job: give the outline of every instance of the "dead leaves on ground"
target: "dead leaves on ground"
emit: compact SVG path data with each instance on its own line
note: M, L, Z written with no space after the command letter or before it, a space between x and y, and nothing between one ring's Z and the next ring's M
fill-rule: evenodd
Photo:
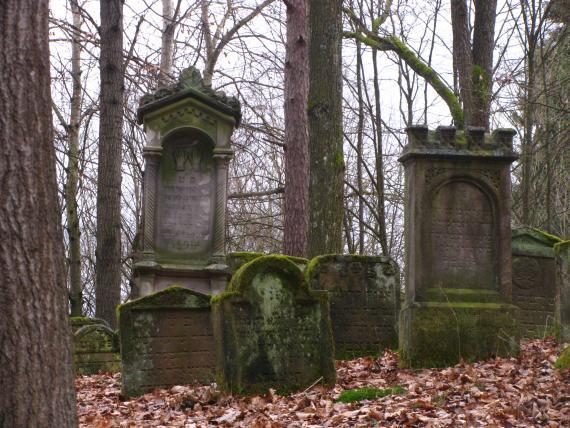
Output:
M131 401L120 401L120 375L104 375L82 376L76 379L79 418L81 427L183 427L234 426L260 428L265 427L367 426L484 427L519 427L538 426L557 427L570 426L570 371L562 373L552 367L561 347L553 341L537 341L524 342L520 358L499 358L473 364L462 363L450 368L415 371L397 368L397 355L389 351L380 359L361 359L339 362L337 366L337 384L333 390L316 386L308 391L289 396L279 396L273 390L264 396L241 397L224 394L210 386L180 386L154 391ZM346 404L334 401L343 390L366 387L385 388L397 385L403 386L408 393L354 403Z

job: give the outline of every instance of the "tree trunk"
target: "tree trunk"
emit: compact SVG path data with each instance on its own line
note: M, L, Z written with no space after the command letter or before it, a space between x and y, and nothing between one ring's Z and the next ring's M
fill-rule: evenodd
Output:
M358 40L356 43L356 61L357 79L358 115L356 158L357 168L358 214L359 235L358 236L358 254L364 254L365 240L364 227L364 201L363 172L363 150L364 128L364 103L362 87L362 79L363 75L362 64L362 55L361 44Z
M309 70L308 65L308 45L307 41L308 13L307 2L303 0L287 0L287 37L285 71L285 103L284 107L285 117L285 171L286 183L285 187L284 242L284 254L303 257L307 255L308 223L309 218L308 213L308 175L309 163L307 105Z
M73 83L68 140L69 148L68 152L67 177L65 188L65 195L67 222L67 231L69 243L69 265L70 299L71 316L82 316L82 293L81 272L80 229L77 198L78 194L79 162L79 141L81 106L82 89L81 84L81 45L80 41L81 17L77 0L70 0L74 29L72 40L71 75Z
M463 102L465 125L489 128L489 119L493 77L493 63L494 35L497 0L475 0L475 16L473 32L473 44L471 41L468 24L469 20L466 0L451 0L451 7L454 63L457 69L461 96Z
M99 154L97 192L97 236L96 259L96 316L105 320L115 329L116 323L115 308L120 302L121 270L121 212L120 208L121 186L121 176L123 105L124 82L122 45L123 37L123 0L101 0L100 5L101 22L100 33L101 42L100 67L101 90L100 101Z
M2 199L0 206L0 310L0 376L2 388L0 395L0 427L76 427L75 403L71 354L71 333L67 311L67 297L61 217L58 207L51 111L48 32L48 0L4 0L0 9L0 76L0 140L3 144L0 159L0 192Z
M161 39L161 49L160 68L159 79L163 82L168 82L169 79L172 72L173 60L174 38L175 30L176 26L174 20L174 9L172 0L162 0L163 20L163 27Z
M310 215L309 228L308 253L309 257L331 253L341 253L343 248L342 241L342 230L344 211L343 199L344 187L344 166L342 123L342 96L341 41L342 35L341 0L310 0L309 100L308 105L309 127L309 157L310 161L309 180L309 211Z

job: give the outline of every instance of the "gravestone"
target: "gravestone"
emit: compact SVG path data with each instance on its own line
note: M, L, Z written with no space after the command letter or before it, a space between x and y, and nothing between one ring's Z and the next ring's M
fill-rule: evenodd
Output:
M233 276L227 292L212 298L212 305L216 343L217 367L221 388L238 393L264 393L270 388L285 392L306 388L315 382L331 385L335 383L334 351L328 306L328 298L326 293L310 290L300 269L284 256L262 256L244 265Z
M225 247L228 164L233 152L230 143L230 137L241 118L239 102L204 85L199 72L191 68L182 72L178 82L158 89L155 93L142 98L138 114L139 123L143 123L147 140L143 152L145 163L143 195L143 222L137 258L133 268L134 284L133 297L140 297L162 290L174 284L207 294L215 294L225 290L229 275L226 264Z
M330 300L330 311L335 347L336 359L350 359L370 355L378 355L386 348L398 348L398 334L397 330L400 294L399 268L391 258L382 256L378 257L353 255L325 255L312 259L305 275L311 288L328 292Z
M155 388L164 388L179 384L208 383L214 380L215 360L214 343L210 307L210 297L185 288L173 286L167 289L119 306L119 320L122 368L122 393L128 397L139 395Z
M94 323L83 326L73 333L73 360L76 373L82 375L88 375L103 372L118 372L120 369L120 357L117 336L107 325L100 323Z
M457 363L461 358L472 360L484 358L488 356L516 354L519 349L518 309L512 304L510 208L511 204L511 187L509 165L517 158L511 149L514 131L501 129L489 134L481 128L469 128L464 132L458 132L452 127L441 127L431 133L426 126L408 127L408 144L399 160L404 164L406 176L405 223L406 299L400 314L400 344L403 364L416 367L443 366Z
M80 316L76 317L70 317L70 321L72 329L73 334L74 333L82 327L84 326L98 324L102 324L108 326L107 322L101 319L97 318L93 318L87 317Z
M227 264L232 275L242 266L247 263L259 257L266 255L268 254L257 252L232 252L227 255ZM300 257L280 255L287 258L294 263L303 271L305 270L309 261L308 259Z
M562 342L570 342L570 241L565 241L555 244L554 248L555 254L555 278L556 286L555 309L555 315L557 326L560 330L559 336Z
M554 308L556 291L555 286L555 276L554 245L561 240L540 230L526 227L512 230L512 261L513 303L520 308L520 323L522 336L527 338L542 337L553 330L555 326Z

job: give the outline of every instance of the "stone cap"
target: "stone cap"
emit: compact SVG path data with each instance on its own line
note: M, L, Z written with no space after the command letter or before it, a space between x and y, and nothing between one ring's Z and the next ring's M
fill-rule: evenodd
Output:
M464 130L458 130L453 126L440 126L431 132L427 126L416 125L406 128L408 142L399 161L403 162L411 157L420 156L494 158L512 161L518 158L517 154L513 151L513 138L516 134L515 129L499 128L490 133L486 132L483 127L468 127Z
M515 255L523 255L553 258L554 256L554 245L563 241L558 237L536 228L528 227L521 227L519 228L512 229L512 253Z
M215 91L209 86L204 84L200 71L193 67L189 67L181 72L178 81L171 84L158 87L154 93L144 95L140 100L139 107L137 114L137 122L142 125L144 116L148 113L185 98L193 98L202 102L212 108L235 118L237 128L241 120L241 105L236 97L228 97L223 91Z

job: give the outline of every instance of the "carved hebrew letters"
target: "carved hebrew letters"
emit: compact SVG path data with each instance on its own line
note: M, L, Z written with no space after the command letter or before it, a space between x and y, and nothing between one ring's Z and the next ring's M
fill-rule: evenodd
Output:
M165 144L158 196L158 216L160 220L157 225L158 245L160 249L173 253L179 254L206 253L211 247L212 235L213 209L212 202L215 189L215 184L213 164L211 156L207 153L210 149L206 142L194 141L190 143L178 141L174 144Z
M494 255L496 240L494 233L493 211L490 202L485 194L473 184L463 181L453 181L440 188L435 195L433 200L430 232L432 265L432 283L434 287L453 288L491 288L496 282L494 278L495 264Z

